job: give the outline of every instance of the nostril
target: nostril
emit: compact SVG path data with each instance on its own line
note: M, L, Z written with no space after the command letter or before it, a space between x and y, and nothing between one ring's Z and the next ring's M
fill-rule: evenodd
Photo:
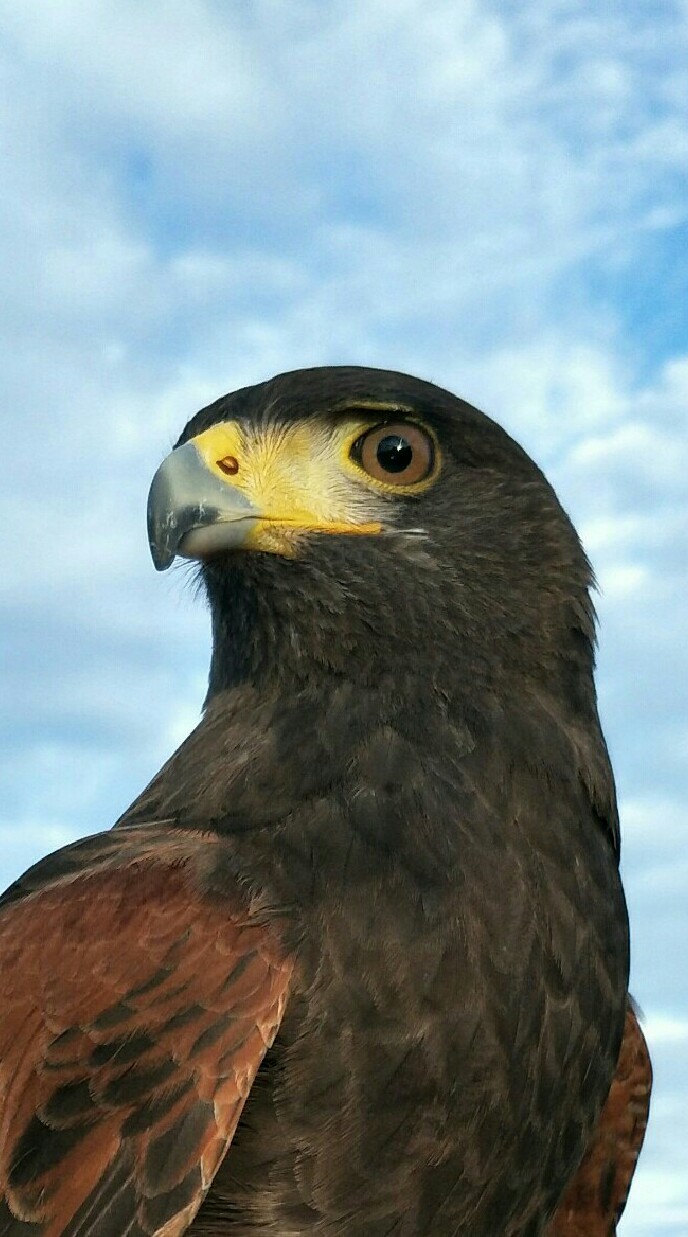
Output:
M236 475L239 470L239 463L236 457L232 455L228 455L217 461L217 465L225 475Z

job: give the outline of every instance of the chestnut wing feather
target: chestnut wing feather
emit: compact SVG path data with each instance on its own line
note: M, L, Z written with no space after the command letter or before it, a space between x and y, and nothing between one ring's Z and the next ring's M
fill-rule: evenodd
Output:
M652 1071L648 1048L633 1007L629 1004L626 1016L625 1030L615 1076L606 1102L586 1154L551 1223L547 1237L609 1237L616 1232L616 1226L626 1204L632 1179L643 1142L648 1118L652 1080Z
M224 899L201 892L218 840L214 836L148 827L118 830L74 844L37 865L0 900L0 1237L90 1237L175 1237L189 1226L229 1145L258 1067L280 1024L293 964L281 947L275 928L250 915L238 895Z

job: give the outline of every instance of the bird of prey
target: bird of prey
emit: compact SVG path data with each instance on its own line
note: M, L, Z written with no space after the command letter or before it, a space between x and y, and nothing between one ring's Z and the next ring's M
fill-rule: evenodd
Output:
M543 474L520 447L483 413L428 382L383 370L339 367L295 371L226 396L195 415L153 479L149 500L149 539L156 568L165 569L177 555L196 561L212 616L212 658L202 722L112 829L69 845L31 868L0 901L0 1237L175 1237L179 1234L292 1237L565 1237L613 1233L642 1139L649 1089L649 1060L628 995L628 922L618 868L619 836L613 779L596 708L591 571L574 530Z

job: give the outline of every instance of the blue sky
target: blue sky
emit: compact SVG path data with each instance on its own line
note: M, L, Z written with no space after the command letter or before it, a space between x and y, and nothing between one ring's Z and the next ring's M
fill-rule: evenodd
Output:
M182 568L156 577L147 554L144 507L150 477L191 412L227 390L300 365L352 362L406 369L449 387L501 420L546 470L582 534L600 579L600 705L618 779L624 835L623 865L634 933L633 988L645 1012L658 1081L650 1134L622 1237L688 1237L688 905L688 658L686 632L688 493L688 6L685 1L619 4L540 0L537 5L442 0L151 0L0 0L2 187L0 191L0 330L4 471L0 511L4 531L1 614L5 659L0 757L0 874L5 884L33 859L72 837L109 826L198 718L208 660L208 623Z

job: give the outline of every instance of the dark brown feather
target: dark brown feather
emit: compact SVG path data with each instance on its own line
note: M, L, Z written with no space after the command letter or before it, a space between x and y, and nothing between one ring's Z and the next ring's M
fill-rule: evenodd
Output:
M0 1092L3 1100L0 1132L1 1234L121 1236L124 1232L172 1236L184 1232L196 1212L229 1145L257 1070L280 1024L292 968L273 929L254 916L235 890L221 900L202 894L203 873L222 844L216 836L159 829L120 830L78 843L39 865L5 895L0 914Z

